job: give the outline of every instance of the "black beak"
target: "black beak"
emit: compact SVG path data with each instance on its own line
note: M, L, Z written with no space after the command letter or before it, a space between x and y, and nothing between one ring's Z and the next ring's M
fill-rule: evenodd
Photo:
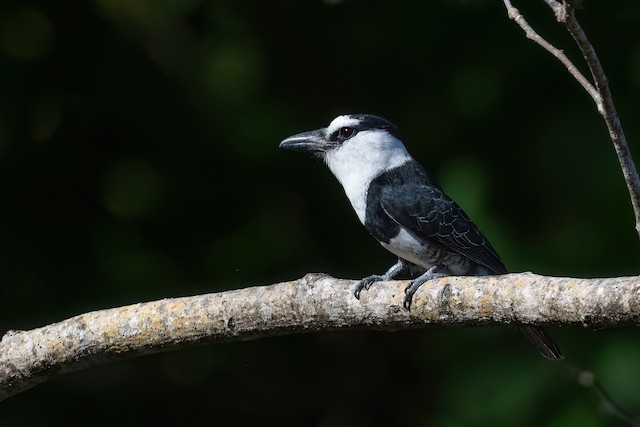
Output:
M318 130L309 131L297 134L284 139L279 145L279 147L295 151L309 153L324 153L332 146L331 142L326 139L326 134L325 129L316 129Z

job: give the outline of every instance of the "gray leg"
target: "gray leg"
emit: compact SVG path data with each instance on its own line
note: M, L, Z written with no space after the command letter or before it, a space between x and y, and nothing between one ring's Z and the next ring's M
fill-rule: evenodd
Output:
M359 281L355 288L354 295L356 299L359 299L361 291L364 289L368 290L373 283L379 281L385 281L392 280L404 271L407 267L407 263L403 259L398 259L398 262L388 269L388 271L381 275L373 275L366 277Z
M427 281L434 278L443 277L447 275L441 273L437 273L437 269L441 266L437 266L437 265L430 268L424 273L420 276L410 282L410 283L405 290L405 297L403 303L403 307L408 310L410 310L412 299L415 293L418 289L421 286Z

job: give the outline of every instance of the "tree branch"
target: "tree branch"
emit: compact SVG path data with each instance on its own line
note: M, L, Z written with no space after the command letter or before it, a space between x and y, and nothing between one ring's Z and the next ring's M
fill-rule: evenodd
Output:
M416 292L411 312L404 310L402 304L406 282L377 283L357 301L352 295L356 281L336 279L322 274L310 274L299 280L231 291L188 297L166 299L87 313L40 328L27 331L8 331L0 343L0 401L57 376L103 363L200 344L243 340L280 335L306 332L361 329L376 330L396 330L424 327L429 324L552 323L611 326L630 323L640 325L640 277L593 279L558 278L521 273L491 277L447 277L430 281Z
M593 99L599 112L605 121L619 161L630 196L635 218L635 228L640 238L640 177L633 161L620 120L615 107L606 76L594 48L590 42L576 18L574 6L567 0L562 1L554 0L543 0L552 10L558 22L564 25L578 45L589 68L594 84L590 83L588 79L579 71L562 50L558 49L535 32L527 22L517 8L513 6L509 0L503 0L508 13L508 17L513 20L524 30L526 37L534 41L557 58L566 67L569 72L582 86Z
M596 103L598 110L605 120L609 133L610 138L613 143L630 195L636 222L636 231L640 236L640 177L634 163L619 116L617 112L609 86L608 81L595 50L585 34L575 16L574 8L569 7L565 26L578 45L588 65L595 83L599 97L593 99Z
M530 26L518 9L513 6L509 0L503 0L507 9L508 17L516 22L524 31L527 38L538 44L559 60L567 69L570 74L578 81L591 97L595 100L600 97L597 90L581 72L577 68L565 54L563 50L557 48L542 37Z

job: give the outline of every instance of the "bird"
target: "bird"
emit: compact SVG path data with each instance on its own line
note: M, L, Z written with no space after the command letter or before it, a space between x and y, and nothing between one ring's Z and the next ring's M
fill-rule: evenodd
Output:
M414 293L429 279L451 275L498 275L507 273L507 269L494 248L458 204L446 194L422 165L411 156L401 140L396 126L384 118L371 114L346 114L334 118L327 127L295 134L281 141L279 147L294 151L313 154L323 160L342 186L357 216L368 232L386 249L397 257L398 261L384 273L371 275L359 280L353 295L359 300L363 290L369 290L374 282L391 280L407 273L417 275L406 288L403 303L405 309L410 310ZM523 330L544 357L554 360L563 359L560 349L542 327L535 325L521 325Z

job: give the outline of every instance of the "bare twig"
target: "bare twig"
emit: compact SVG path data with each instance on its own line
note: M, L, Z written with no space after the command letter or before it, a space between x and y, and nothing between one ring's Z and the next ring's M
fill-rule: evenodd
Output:
M640 236L640 177L636 168L627 143L625 134L611 94L608 81L595 50L583 30L576 18L574 9L569 7L565 26L580 48L590 70L600 97L595 99L598 110L606 122L610 137L615 148L631 198L636 221L636 230Z
M572 76L578 81L594 100L600 97L597 90L564 53L563 51L557 48L540 36L528 23L518 9L513 6L509 0L504 0L504 3L507 9L508 17L513 20L524 30L526 37L538 44L558 59L567 69Z
M553 11L557 20L565 26L578 45L589 67L594 83L593 85L575 66L567 57L562 50L558 49L535 32L527 22L517 8L513 6L509 0L503 0L509 17L513 20L525 31L526 37L534 41L557 58L566 67L569 72L582 86L593 99L599 113L603 116L621 166L623 174L630 196L635 216L635 228L640 237L640 177L633 161L619 117L617 113L609 87L608 81L595 50L585 34L575 16L575 9L568 1L548 0L543 0Z
M449 277L432 280L416 293L411 313L401 308L406 282L377 283L357 301L352 294L356 281L336 279L325 275L311 274L296 281L197 296L162 300L87 313L34 330L8 332L0 343L0 401L57 376L107 362L199 344L243 340L286 334L344 329L395 330L424 327L429 324L554 323L585 325L599 325L640 324L640 277L597 279L554 278L522 273L489 277Z
M584 370L578 367L574 367L572 370L577 379L578 384L586 388L591 389L601 402L601 407L624 423L629 426L636 427L640 427L640 418L630 412L619 404L609 393L596 377L594 373L590 371Z

